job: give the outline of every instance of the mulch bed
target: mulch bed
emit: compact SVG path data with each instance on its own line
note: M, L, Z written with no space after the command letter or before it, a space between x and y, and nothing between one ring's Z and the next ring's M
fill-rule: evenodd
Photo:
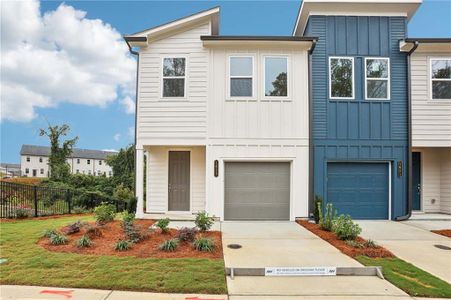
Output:
M91 213L84 213L82 214L66 214L54 215L39 217L18 218L2 218L0 219L0 223L14 222L32 220L32 221L37 220L44 220L61 218L66 217L79 217L92 216L95 214Z
M142 233L149 233L145 239L137 243L132 244L131 248L125 251L115 251L115 245L117 241L126 239L120 221L114 221L99 227L101 232L101 236L91 237L93 245L87 248L80 248L76 246L76 242L81 236L85 234L86 225L78 232L67 236L69 240L67 244L63 245L52 245L48 238L41 238L37 244L50 251L61 252L66 252L90 255L132 256L143 258L198 258L219 259L223 259L221 235L221 232L215 231L210 231L197 234L213 239L215 244L215 250L211 252L202 252L194 249L191 242L179 242L177 249L173 252L167 252L159 250L159 246L166 240L177 237L177 229L170 229L170 232L164 234L157 230L151 234L148 228L156 221L152 220L135 220L134 224L140 227ZM90 222L91 226L95 226L95 222ZM64 227L59 230L64 233Z
M395 257L392 253L386 249L380 246L375 247L357 248L348 245L345 241L338 239L335 233L327 231L321 229L318 224L311 223L305 220L297 220L296 222L319 237L328 242L338 249L343 253L351 257L361 256L366 256L376 258ZM357 237L356 241L362 244L365 242L365 238Z
M431 232L441 235L445 236L449 238L451 238L451 229L446 229L442 230L432 230Z

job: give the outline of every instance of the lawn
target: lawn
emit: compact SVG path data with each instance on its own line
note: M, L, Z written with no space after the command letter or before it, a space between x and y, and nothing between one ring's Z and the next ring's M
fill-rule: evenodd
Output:
M446 298L451 298L451 285L448 283L422 270L407 262L398 258L371 258L364 256L359 256L355 258L364 265L369 266L381 266L383 271L384 277L393 284L407 293L412 296Z
M77 220L92 220L92 217L68 217L44 220L30 220L0 223L0 248L1 258L7 258L7 262L0 265L0 284L33 285L126 290L183 293L217 293L223 294L227 292L225 280L224 263L223 259L191 259L187 258L179 259L165 259L107 256L97 256L50 252L35 244L45 229L55 229Z

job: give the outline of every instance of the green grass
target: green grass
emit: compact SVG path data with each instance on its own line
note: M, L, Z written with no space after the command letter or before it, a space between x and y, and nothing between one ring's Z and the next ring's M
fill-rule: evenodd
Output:
M65 218L42 220L29 220L14 222L0 223L0 248L1 258L5 258L9 261L0 265L0 284L33 285L126 290L185 293L226 293L224 266L223 260L198 259L162 259L146 258L84 255L52 252L46 250L35 244L45 229L55 229L80 219L89 221L91 217L63 217Z
M451 298L451 285L448 283L430 274L399 258L371 258L364 256L359 256L355 259L366 266L381 266L382 268L384 277L393 284L407 293L412 296L427 297L432 297Z

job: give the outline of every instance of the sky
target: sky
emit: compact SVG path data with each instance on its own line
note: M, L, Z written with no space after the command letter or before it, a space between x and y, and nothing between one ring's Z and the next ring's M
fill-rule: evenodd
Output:
M133 33L219 5L221 9L220 33L226 35L291 35L301 1L173 1L29 1L1 1L1 89L0 162L18 163L20 159L19 152L22 144L48 145L48 140L38 135L39 129L52 125L67 123L72 128L69 137L78 136L79 140L75 147L93 149L119 149L133 142L136 60L129 53L120 35ZM408 24L408 37L451 37L451 0L424 0L422 5Z

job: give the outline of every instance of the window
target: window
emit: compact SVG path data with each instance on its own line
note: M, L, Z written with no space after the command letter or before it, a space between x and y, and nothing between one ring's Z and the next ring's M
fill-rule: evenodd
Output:
M230 97L253 97L253 57L239 56L234 57L230 57L229 71L230 77Z
M451 58L446 59L431 59L431 97L434 101L434 99L446 99L451 100Z
M30 157L26 157L26 161L29 162L30 162Z
M88 159L87 162L88 166L90 163L90 159Z
M76 168L76 173L79 174L80 173L78 168L77 170Z
M99 165L102 165L102 160L99 160Z
M88 170L88 174L91 175L91 170Z
M354 99L354 58L350 57L330 57L329 60L330 87L330 99Z
M40 174L44 174L44 169L41 168L40 170Z
M80 159L77 159L77 164L80 164Z
M185 97L186 58L182 57L176 57L172 58L163 58L163 83L162 96L165 98L179 97L180 98Z
M112 171L110 171L108 172L109 176L112 176Z
M43 161L42 157L39 157L39 162L42 163ZM42 174L42 173L41 172L41 174Z
M102 172L101 174L101 171L98 171L97 174L99 176L101 176Z
M390 97L390 66L388 58L365 58L365 99L374 100L388 100Z
M264 90L265 97L288 97L288 57L264 57Z
M26 168L25 171L26 174L29 174L29 168Z

